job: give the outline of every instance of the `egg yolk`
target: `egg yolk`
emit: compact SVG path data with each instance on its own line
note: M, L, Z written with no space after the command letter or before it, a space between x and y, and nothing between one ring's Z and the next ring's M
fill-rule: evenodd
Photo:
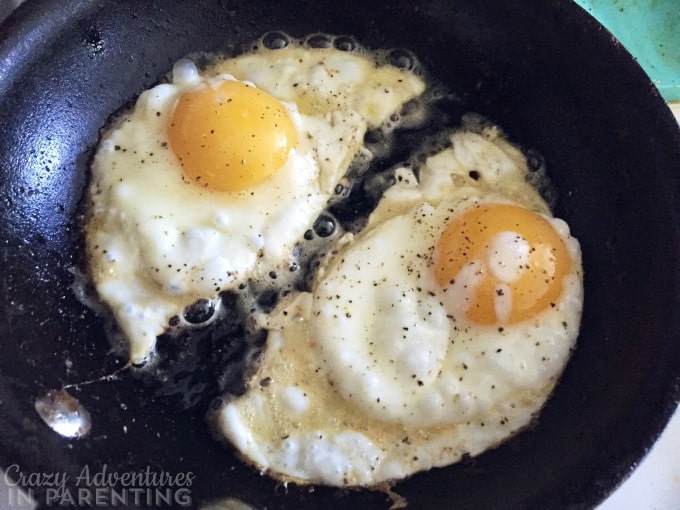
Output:
M181 164L185 177L204 187L217 191L237 191L246 189L267 179L283 165L297 141L295 126L287 109L277 100L263 91L236 81L227 80L217 84L203 83L181 94L170 121L168 130L170 145Z
M563 279L571 270L571 258L565 243L549 222L538 214L518 206L506 204L482 204L467 210L452 220L440 237L435 254L434 270L437 281L444 288L453 284L465 265L476 263L475 288L468 303L466 312L468 319L478 324L492 325L516 323L530 318L550 307L554 307L563 290ZM499 299L505 299L505 306L498 307ZM498 314L499 308L505 308L505 312Z

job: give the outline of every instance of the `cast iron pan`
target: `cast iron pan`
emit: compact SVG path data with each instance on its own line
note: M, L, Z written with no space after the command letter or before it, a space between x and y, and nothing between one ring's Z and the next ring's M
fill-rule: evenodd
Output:
M0 29L0 346L0 465L19 464L24 472L63 472L74 481L83 467L122 472L144 470L194 473L193 505L229 494L259 508L387 508L388 502L382 493L284 487L238 462L232 453L211 439L204 422L205 401L185 410L126 372L119 381L97 383L70 390L92 412L93 430L85 440L65 440L44 426L32 407L35 398L60 385L96 378L124 364L110 353L101 320L74 298L71 269L79 263L81 241L77 215L93 147L109 115L159 79L178 58L194 50L232 49L272 29L299 36L316 32L350 34L369 47L407 47L417 54L428 68L462 97L459 110L473 110L496 120L517 143L541 150L559 194L556 214L568 220L584 252L586 301L579 345L554 395L533 430L473 461L417 475L394 488L416 508L587 508L604 498L648 450L676 406L680 395L680 132L656 90L627 53L605 31L571 2L561 0L409 1L390 2L178 0L100 1L29 0Z

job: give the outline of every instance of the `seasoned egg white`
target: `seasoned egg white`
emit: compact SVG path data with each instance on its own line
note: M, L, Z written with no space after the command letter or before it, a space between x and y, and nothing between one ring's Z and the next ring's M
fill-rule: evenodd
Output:
M199 298L215 299L220 290L230 289L249 278L259 278L292 262L291 249L325 205L338 181L361 150L365 130L381 125L406 102L423 92L424 81L409 72L376 63L360 54L292 46L281 50L266 50L219 62L202 72L188 59L176 63L170 80L141 94L135 105L103 137L93 162L86 233L86 253L92 279L100 299L108 306L129 344L129 360L141 363L153 349L157 335L163 332L170 319ZM220 108L239 96L226 94L225 90L239 90L267 98L263 113L275 110L272 125L279 129L281 121L291 124L282 143L278 132L271 136L272 144L282 144L283 162L256 182L216 184L220 189L211 188L212 174L186 173L193 160L201 164L204 147L221 135L241 135L245 143L267 138L271 134L251 127L258 119L247 120L249 106L209 132L200 133L197 126L177 126L181 102L196 91L219 101ZM239 167L269 153L269 146L255 146L241 156L229 154L224 167ZM219 150L212 157L221 165ZM196 138L183 145L185 137Z
M265 321L270 331L265 354L246 394L227 403L217 416L221 432L249 462L285 480L343 486L369 486L458 461L464 455L476 456L525 428L547 400L575 345L582 306L582 275L579 245L563 221L550 217L548 208L528 180L528 168L520 153L492 130L453 132L450 147L430 157L418 169L419 181L408 167L397 170L397 184L387 191L363 232L343 238L318 274L314 286ZM454 277L441 282L437 267L455 264L456 252L444 252L447 227L461 218L481 218L501 212L500 226L508 217L527 218L528 228L522 225L496 231L482 247L471 242L470 257ZM565 270L553 283L558 292L549 302L536 308L526 304L526 274L554 267ZM547 237L532 237L543 229L550 232L557 247L547 247ZM482 226L463 235L486 236L487 225ZM486 303L472 292L491 292ZM483 276L494 281L490 288L483 287ZM547 259L533 260L544 249Z

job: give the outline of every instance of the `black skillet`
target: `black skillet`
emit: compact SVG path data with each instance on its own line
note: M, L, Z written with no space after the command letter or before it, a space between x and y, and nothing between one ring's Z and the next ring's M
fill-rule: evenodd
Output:
M60 385L96 378L123 364L110 354L101 320L74 298L72 269L79 262L80 236L77 215L92 150L109 115L159 79L179 57L196 50L232 49L270 30L282 30L297 37L316 32L351 34L368 47L409 47L435 75L454 89L462 100L453 110L472 110L493 118L522 146L540 148L559 193L556 213L568 221L583 247L586 276L586 302L579 345L554 395L533 430L473 461L417 475L394 487L415 508L586 508L595 505L618 484L652 444L680 399L680 131L656 90L630 56L603 29L571 2L561 0L409 1L388 2L187 0L93 1L29 0L0 29L0 466L18 464L24 472L66 473L73 483L82 470L141 471L193 472L192 505L229 494L257 508L387 508L383 493L283 487L245 466L211 438L203 421L204 402L184 411L152 386L123 373L119 381L97 383L71 390L92 412L93 430L84 440L65 440L44 425L32 407L35 398ZM38 499L44 497L45 487L33 491Z

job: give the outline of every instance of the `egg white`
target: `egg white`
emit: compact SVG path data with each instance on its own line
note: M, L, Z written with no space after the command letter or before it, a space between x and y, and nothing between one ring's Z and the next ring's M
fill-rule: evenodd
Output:
M496 134L462 131L451 134L452 146L428 158L418 170L419 180L408 167L397 171L397 184L387 192L362 233L346 236L325 262L310 293L304 293L264 322L270 330L266 352L246 394L227 403L217 416L220 431L248 461L282 479L342 486L369 486L458 461L464 455L475 456L509 438L528 425L547 400L567 362L578 335L583 293L580 248L563 221L549 217L548 208L528 180L526 163L517 150ZM572 273L565 278L563 292L555 306L526 321L502 327L477 325L451 310L451 299L435 280L431 266L434 249L448 219L480 203L512 203L543 213L565 242L572 261ZM468 175L473 168L482 175L474 180Z
M129 359L136 363L145 360L170 319L200 297L215 299L219 291L234 287L248 278L260 278L291 263L293 246L325 205L335 186L361 148L365 131L380 124L404 103L424 91L424 82L411 73L388 66L378 66L361 55L327 50L292 48L253 54L222 61L201 73L191 61L178 61L169 83L160 84L141 94L133 109L104 135L93 162L86 233L86 251L92 279L100 298L109 308L129 344ZM207 79L215 82L236 79L266 90L287 107L297 129L299 144L291 151L288 161L267 181L240 192L215 192L185 181L178 161L169 146L166 126L180 94Z

